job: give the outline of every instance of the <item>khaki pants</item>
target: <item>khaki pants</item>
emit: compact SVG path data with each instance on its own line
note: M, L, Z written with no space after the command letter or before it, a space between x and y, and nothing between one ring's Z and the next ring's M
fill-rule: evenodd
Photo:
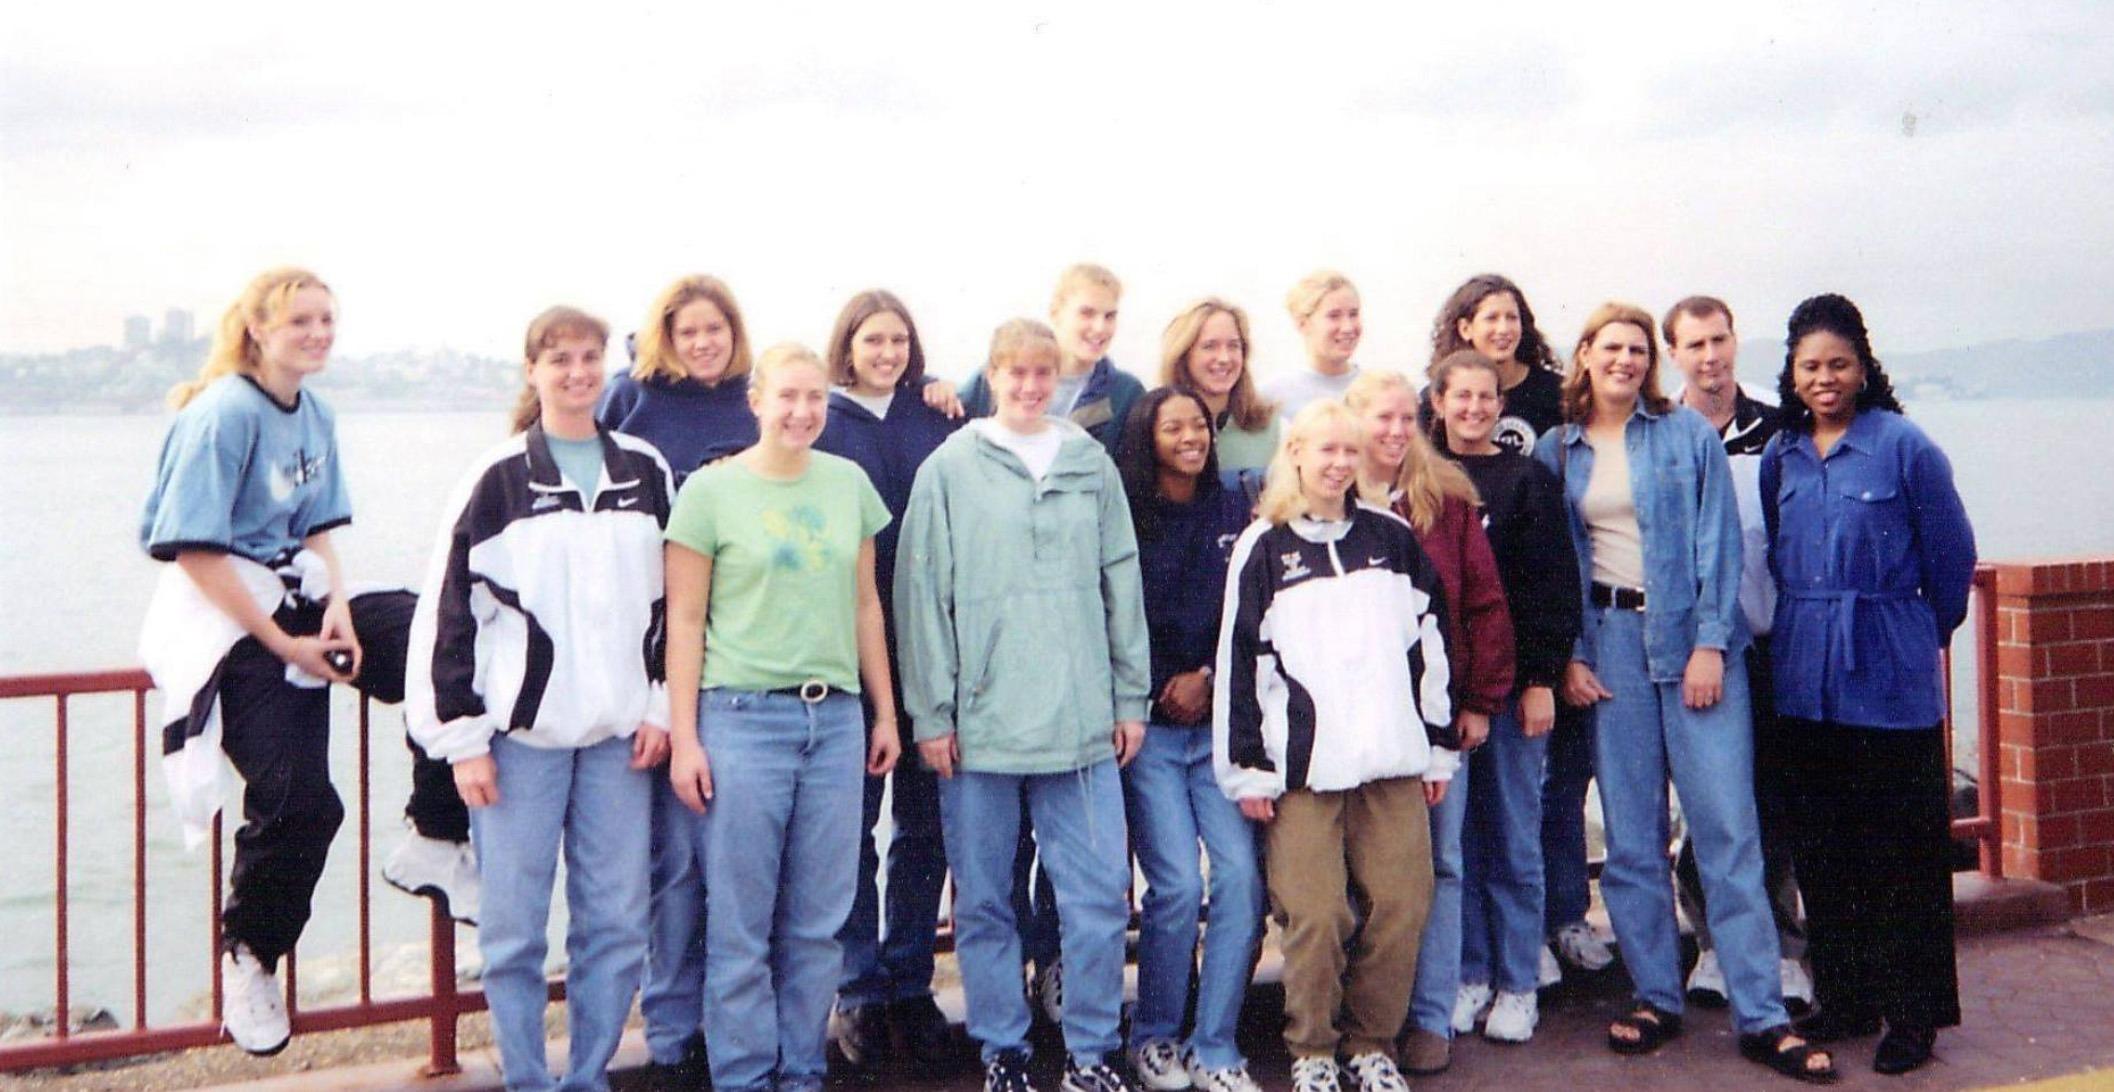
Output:
M1348 1055L1378 1051L1392 1056L1392 1042L1406 1019L1420 940L1430 907L1433 885L1428 812L1420 779L1400 777L1338 792L1292 791L1278 799L1276 818L1266 827L1268 889L1282 933L1287 1045L1294 1058L1335 1055L1340 1041ZM1363 928L1357 927L1346 892L1353 883L1367 904Z

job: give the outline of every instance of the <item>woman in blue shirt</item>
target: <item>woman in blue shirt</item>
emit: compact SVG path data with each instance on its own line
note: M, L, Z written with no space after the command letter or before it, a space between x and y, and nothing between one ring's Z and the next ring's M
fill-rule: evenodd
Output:
M1948 850L1947 773L1938 651L1965 615L1976 556L1972 532L1943 452L1902 413L1854 303L1835 294L1801 302L1788 321L1786 365L1779 379L1785 426L1762 456L1761 492L1778 592L1772 647L1776 701L1786 721L1786 773L1797 830L1793 856L1806 903L1819 1011L1799 1028L1816 1042L1868 1035L1887 1025L1873 1064L1880 1073L1903 1073L1928 1061L1937 1029L1959 1024Z
M1619 1053L1648 1053L1681 1032L1683 998L1668 856L1668 779L1680 794L1694 840L1742 1054L1786 1075L1813 1081L1834 1080L1833 1059L1792 1034L1780 994L1778 943L1762 879L1746 674L1741 654L1749 639L1737 605L1741 543L1735 496L1721 440L1705 418L1668 400L1659 390L1653 319L1637 307L1610 302L1589 316L1563 387L1566 423L1542 437L1533 454L1562 481L1585 600L1584 625L1563 686L1566 701L1596 711L1595 758L1609 849L1601 886L1635 992L1634 1008L1609 1027L1608 1046Z

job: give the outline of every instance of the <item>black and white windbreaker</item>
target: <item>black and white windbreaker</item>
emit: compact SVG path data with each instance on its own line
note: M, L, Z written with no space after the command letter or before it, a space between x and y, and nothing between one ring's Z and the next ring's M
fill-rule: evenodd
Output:
M632 734L640 723L667 725L664 666L662 537L673 500L672 476L658 452L643 440L602 429L603 468L592 498L564 480L538 425L488 451L456 489L423 588L409 637L405 711L412 735L430 755L451 762L487 753L492 734L512 731L523 744L573 749Z
M1407 523L1391 513L1355 505L1347 521L1254 522L1237 539L1229 568L1215 674L1214 765L1221 790L1231 799L1278 796L1290 790L1339 791L1390 778L1450 779L1458 764L1440 577Z

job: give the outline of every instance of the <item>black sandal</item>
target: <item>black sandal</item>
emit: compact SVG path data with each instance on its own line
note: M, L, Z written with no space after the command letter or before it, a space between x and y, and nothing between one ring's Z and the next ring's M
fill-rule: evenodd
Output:
M1790 1024L1780 1024L1760 1032L1739 1035L1739 1049L1744 1058L1764 1065L1780 1074L1810 1083L1823 1084L1834 1082L1839 1078L1830 1051L1803 1040L1792 1046L1787 1041L1800 1038ZM1816 1069L1812 1063L1817 1059L1824 1061L1825 1065Z
M1682 1033L1682 1017L1641 1000L1631 1012L1614 1020L1610 1027L1607 1040L1609 1048L1618 1054L1639 1055L1653 1052ZM1617 1029L1628 1029L1637 1035L1637 1039L1625 1039L1616 1034Z

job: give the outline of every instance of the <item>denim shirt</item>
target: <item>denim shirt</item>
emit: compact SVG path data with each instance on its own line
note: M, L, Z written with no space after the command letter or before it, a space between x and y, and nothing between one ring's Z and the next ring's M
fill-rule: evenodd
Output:
M1776 706L1783 716L1875 728L1932 728L1945 714L1938 650L1965 616L1976 555L1973 534L1945 456L1919 428L1895 412L1861 411L1823 459L1809 434L1785 430L1769 442L1760 467L1763 508L1770 541L1770 566L1778 585L1772 652Z
M1645 645L1647 669L1654 682L1680 681L1695 648L1719 649L1729 658L1741 654L1751 639L1737 603L1743 558L1737 500L1721 438L1705 417L1683 406L1655 415L1640 401L1624 429L1632 496L1642 542L1646 600ZM1550 430L1534 445L1533 456L1558 475L1565 491L1567 520L1578 563L1581 600L1589 600L1593 568L1590 536L1579 509L1593 471L1594 453L1580 424L1564 424ZM1587 624L1582 631L1572 658L1590 665L1596 662L1595 627ZM1582 608L1592 618L1589 601Z

